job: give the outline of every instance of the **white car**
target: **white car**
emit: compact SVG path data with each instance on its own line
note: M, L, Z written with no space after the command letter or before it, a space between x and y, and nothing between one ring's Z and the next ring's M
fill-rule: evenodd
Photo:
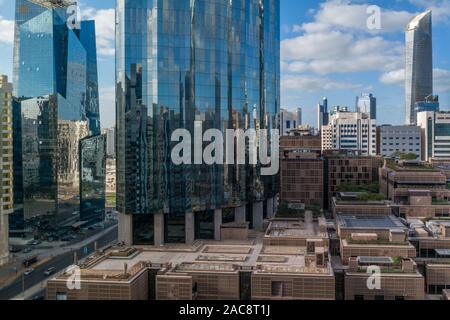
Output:
M28 269L24 272L25 277L26 276L27 276L33 273L34 271L34 269L32 268L30 268Z

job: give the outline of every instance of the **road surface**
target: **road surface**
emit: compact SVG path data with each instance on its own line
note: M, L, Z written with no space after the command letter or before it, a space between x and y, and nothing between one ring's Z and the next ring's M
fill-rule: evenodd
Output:
M54 266L56 273L64 269L73 264L74 256L74 251L72 251L58 256L43 264L38 267L30 275L21 277L6 287L0 290L0 300L8 300L13 298L22 293L24 289L26 290L35 286L47 279L48 277L44 275L45 271ZM78 259L81 259L94 252L95 248L95 243L97 240L98 248L104 247L117 240L118 232L117 227L116 227L96 240L93 240L86 246L76 250Z

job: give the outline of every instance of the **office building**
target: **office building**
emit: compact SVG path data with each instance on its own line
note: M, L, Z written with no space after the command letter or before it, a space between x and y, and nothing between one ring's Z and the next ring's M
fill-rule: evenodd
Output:
M0 266L7 263L9 260L9 235L9 216L13 211L13 158L12 105L12 84L8 82L7 76L1 75L0 78L0 166L1 170L0 189Z
M26 228L38 228L40 232L64 233L62 226L69 227L80 218L80 141L86 138L100 133L98 102L98 92L96 64L95 25L93 21L83 21L77 26L68 26L69 11L68 7L74 3L66 0L58 1L40 1L18 0L16 4L14 51L14 94L16 101L14 108L14 171L17 188L15 199L15 207L24 220Z
M378 182L378 170L383 164L381 157L368 157L346 151L328 151L323 154L325 171L324 190L324 204L325 208L331 208L332 198L337 196L341 192L345 191L352 192L358 191L360 186L371 186ZM347 190L346 187L355 188Z
M96 136L88 137L81 140L80 145L80 206L80 221L84 222L87 224L93 224L105 221L105 200L106 196L105 192L106 184L106 135L98 135Z
M416 263L411 259L394 259L391 257L354 257L350 259L350 265L345 274L345 300L425 300L425 295L424 290L425 280L423 276L418 270ZM380 278L380 283L378 288L371 288L366 284L371 283L370 278L372 274L375 266L382 274Z
M289 111L285 109L281 109L280 115L281 117L281 135L284 136L289 135L291 130L296 129L301 125L302 125L302 108L298 108L294 111Z
M369 115L371 119L376 120L377 118L377 99L372 95L374 94L367 94L365 93L360 96L356 98L356 112L364 113L365 114Z
M371 195L375 193L363 192L340 192L337 196L332 198L331 209L334 218L338 215L347 214L345 215L384 216L392 214L392 209L389 201L383 199L379 197L371 197Z
M440 168L439 165L433 165L417 161L410 161L402 160L398 161L387 159L384 165L380 170L380 191L388 199L392 201L391 206L396 215L406 218L423 218L446 217L450 216L450 207L447 202L450 197L450 191L447 187L447 176L445 172L445 168Z
M420 112L417 116L418 125L422 130L422 159L425 161L445 161L450 160L450 112Z
M226 129L279 130L280 92L280 0L219 2L211 0L192 1L186 0L172 0L160 2L118 0L116 10L116 68L117 206L119 213L119 239L127 244L191 243L198 239L217 237L224 209L234 209L237 222L260 228L263 218L271 215L276 204L275 198L278 193L278 175L260 176L260 166L247 165L195 164L174 165L171 158L171 151L175 144L170 137L176 129L185 129L193 137L196 130L219 129L222 133Z
M316 206L314 207L323 208L324 176L324 162L320 155L320 151L317 153L312 150L292 149L284 151L281 157L280 182L281 188L280 197L280 201L285 201L289 203L301 204L307 207Z
M382 216L384 215L359 215L354 216L345 214L337 215L336 222L337 232L341 242L340 254L343 265L348 265L351 257L359 257L363 256L376 257L387 256L391 257L416 258L416 249L407 239L408 228L405 227L399 219L392 215Z
M422 137L421 128L417 126L398 126L384 125L379 128L380 133L379 136L379 150L378 154L384 157L393 157L397 156L399 157L403 154L408 156L415 155L417 159L421 159L421 153Z
M449 261L450 255L450 221L446 218L438 218L434 219L428 219L425 221L418 219L408 219L409 229L409 240L417 248L417 263L422 269L426 279L426 293L430 295L441 295L445 293L445 289L450 289L450 265Z
M433 61L432 28L432 11L427 11L416 16L406 27L406 54L405 81L406 111L405 109L406 124L416 124L415 111L416 103L424 101L426 97L433 94Z
M335 300L335 277L330 263L328 249L329 243L325 218L320 218L314 221L310 215L302 219L274 219L265 233L259 233L256 239L225 242L198 241L194 246L185 244L171 245L166 248L148 246L144 249L121 247L112 248L103 253L92 256L89 261L81 264L81 290L68 290L66 283L69 274L62 274L51 279L48 284L47 297L51 300L110 299L127 300L131 299L148 300Z
M115 158L116 154L115 153L115 128L108 128L103 130L103 134L106 135L106 151L108 158Z
M321 139L320 135L316 135L311 133L311 131L308 126L308 129L303 130L300 128L291 132L291 135L285 136L280 137L280 152L286 151L307 150L316 152L321 153Z
M439 96L431 95L430 95L426 97L424 101L416 102L414 112L415 110L414 119L417 119L417 114L421 112L439 112L440 110Z
M317 129L320 133L322 131L322 127L326 125L328 125L329 120L328 105L328 100L325 96L320 104L319 102L317 108Z
M371 119L366 113L342 111L344 109L337 109L337 111L330 116L329 125L322 130L322 150L345 150L358 152L365 156L375 156L377 143L376 120Z

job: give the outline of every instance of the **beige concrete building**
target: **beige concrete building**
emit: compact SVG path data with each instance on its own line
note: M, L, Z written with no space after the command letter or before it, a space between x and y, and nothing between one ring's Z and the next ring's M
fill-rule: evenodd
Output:
M424 278L417 270L417 266L413 260L409 259L402 259L399 261L395 261L390 257L359 257L350 259L349 268L345 275L345 300L425 300L424 286L425 284ZM373 268L375 265L378 269L379 273L379 278L368 278L373 277Z
M315 220L309 215L305 220L272 220L265 234L252 231L251 239L226 241L197 241L191 245L168 245L160 247L113 248L104 253L93 256L81 266L81 290L68 290L66 284L68 274L60 275L49 281L48 299L107 299L178 300L250 300L254 299L299 300L335 300L335 281L328 254L328 237L323 219Z
M403 217L407 218L421 218L450 217L450 191L447 187L447 175L443 172L432 165L416 161L402 161L386 160L384 166L380 170L380 192L384 194L386 198L393 201L392 207L394 212Z
M5 76L0 76L0 166L1 170L0 181L0 266L8 262L9 252L9 243L8 236L9 230L8 226L9 216L13 210L13 158L12 123L12 84L8 82L8 78Z
M285 151L281 159L280 180L281 185L280 200L290 203L300 203L306 206L317 206L323 209L324 194L324 162L318 153L306 152Z
M331 208L331 204L332 198L337 196L341 192L340 187L342 184L365 185L370 185L378 181L378 172L383 163L381 157L374 157L360 156L356 153L345 151L328 151L323 154L324 158L326 171L325 179L328 190L324 190L324 202L327 208Z
M375 257L381 257L386 256L391 257L412 258L416 257L416 249L407 239L407 233L408 229L394 216L366 216L360 215L356 216L338 215L336 220L337 228L337 232L340 239L340 252L343 265L348 265L350 258L364 256Z
M389 201L363 200L359 200L359 196L363 193L347 192L343 192L332 198L331 209L335 218L338 215L368 215L383 216L390 215L392 212L391 206Z

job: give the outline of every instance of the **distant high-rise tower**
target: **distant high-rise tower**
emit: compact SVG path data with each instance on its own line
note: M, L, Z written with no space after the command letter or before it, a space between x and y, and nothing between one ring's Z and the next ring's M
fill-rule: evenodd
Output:
M317 107L317 130L320 132L322 130L322 126L328 125L329 120L328 105L328 100L325 96L322 101L322 103L319 103Z
M5 76L0 76L0 137L0 175L3 179L0 179L0 266L7 263L9 254L8 229L9 214L11 214L13 210L13 170L12 155L13 151L12 140L12 84L8 82L8 78Z
M377 117L377 101L375 97L371 94L362 94L362 95L356 98L356 112L364 113L370 116L371 119L375 120Z
M425 98L433 93L433 79L432 36L432 11L427 11L415 17L406 27L406 56L405 79L406 109L406 124L416 124L417 121L414 110L417 102L425 101Z

